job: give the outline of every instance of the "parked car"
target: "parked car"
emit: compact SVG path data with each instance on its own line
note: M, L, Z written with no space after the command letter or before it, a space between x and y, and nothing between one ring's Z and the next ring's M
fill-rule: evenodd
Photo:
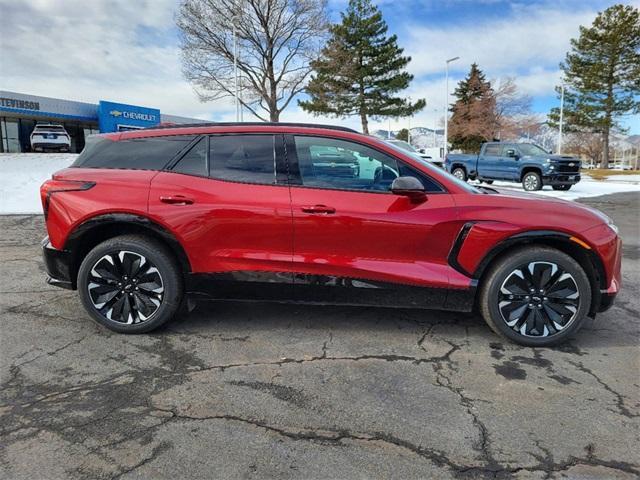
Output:
M608 309L621 285L621 243L612 220L593 208L567 202L476 188L388 143L344 128L295 124L213 124L149 129L93 136L71 167L58 172L40 188L48 235L42 243L49 284L78 290L83 306L94 320L112 330L125 333L149 332L174 317L191 294L224 300L284 301L472 311L477 308L494 332L524 345L539 346L557 344L574 335L587 317ZM338 151L359 163L357 175L315 169L313 151Z
M32 151L38 151L42 152L56 150L54 151L66 152L70 151L71 141L70 137L63 126L58 124L37 124L30 136L31 147Z
M632 167L630 165L626 164L617 164L613 166L613 170L622 171L628 171L632 170Z
M436 159L426 153L425 149L417 149L407 142L406 141L394 139L395 140L388 140L386 141L402 149L412 153L419 157L423 160L435 165L443 169L443 164L440 158Z
M569 190L572 186L580 181L580 173L581 161L571 156L553 155L535 144L517 143L488 142L483 144L479 155L448 154L445 159L445 169L461 180L474 179L490 183L494 180L503 180L522 183L524 190L529 191L541 190L544 185L551 185L554 190Z

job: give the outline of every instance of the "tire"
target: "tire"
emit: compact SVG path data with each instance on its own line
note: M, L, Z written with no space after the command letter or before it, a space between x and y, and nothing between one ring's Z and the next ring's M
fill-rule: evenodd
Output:
M463 181L467 181L467 175L465 169L460 167L457 167L452 170L452 175Z
M499 259L491 268L482 283L478 299L480 311L486 322L495 333L521 345L536 347L544 347L560 344L575 334L581 327L590 309L592 295L590 282L584 270L573 258L562 252L553 248L538 246L528 246L510 252ZM534 293L530 290L535 287L543 286Z
M137 235L123 235L104 241L91 250L82 261L78 274L77 283L82 304L93 320L111 330L122 333L143 333L152 331L171 319L177 313L183 298L183 279L181 270L171 252L161 243L148 237Z
M556 185L552 186L553 190L562 191L568 191L573 186L570 184L565 184L561 185Z
M535 172L528 172L523 176L522 181L523 189L526 191L537 191L542 189L543 185L542 180L539 174Z

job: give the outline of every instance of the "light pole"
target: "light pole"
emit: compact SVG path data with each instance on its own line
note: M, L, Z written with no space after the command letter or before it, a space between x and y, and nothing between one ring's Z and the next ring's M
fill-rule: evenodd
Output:
M236 22L238 16L234 15L233 20L233 51L234 71L235 93L236 122L239 122L239 95L238 82L237 59L237 43Z
M558 155L562 154L563 130L563 115L564 99L564 95L565 85L563 80L561 86L560 112L559 125L557 153Z
M445 123L444 128L444 154L446 155L448 151L448 103L449 99L448 78L449 64L454 61L458 60L460 57L457 56L446 60L446 93L444 111L444 119Z

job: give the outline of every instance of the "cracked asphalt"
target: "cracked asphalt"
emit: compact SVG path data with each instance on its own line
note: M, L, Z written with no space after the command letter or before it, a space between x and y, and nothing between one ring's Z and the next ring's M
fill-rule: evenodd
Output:
M5 479L346 478L638 478L640 474L640 349L640 233L638 223L639 194L630 192L585 200L609 214L619 224L624 241L624 288L613 309L588 324L571 342L554 349L520 347L497 338L477 315L409 310L205 302L193 312L152 334L129 336L115 334L96 325L84 313L76 294L45 285L39 243L45 233L41 216L0 216L0 477Z

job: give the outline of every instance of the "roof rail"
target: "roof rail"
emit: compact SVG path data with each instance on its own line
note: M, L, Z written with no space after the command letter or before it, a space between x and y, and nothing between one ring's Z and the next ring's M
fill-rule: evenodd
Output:
M288 122L203 122L201 123L175 124L168 124L170 123L145 128L145 130L154 129L188 128L201 127L209 127L214 126L218 127L231 126L273 126L296 127L319 128L343 131L347 132L358 133L356 130L346 127L330 125Z

